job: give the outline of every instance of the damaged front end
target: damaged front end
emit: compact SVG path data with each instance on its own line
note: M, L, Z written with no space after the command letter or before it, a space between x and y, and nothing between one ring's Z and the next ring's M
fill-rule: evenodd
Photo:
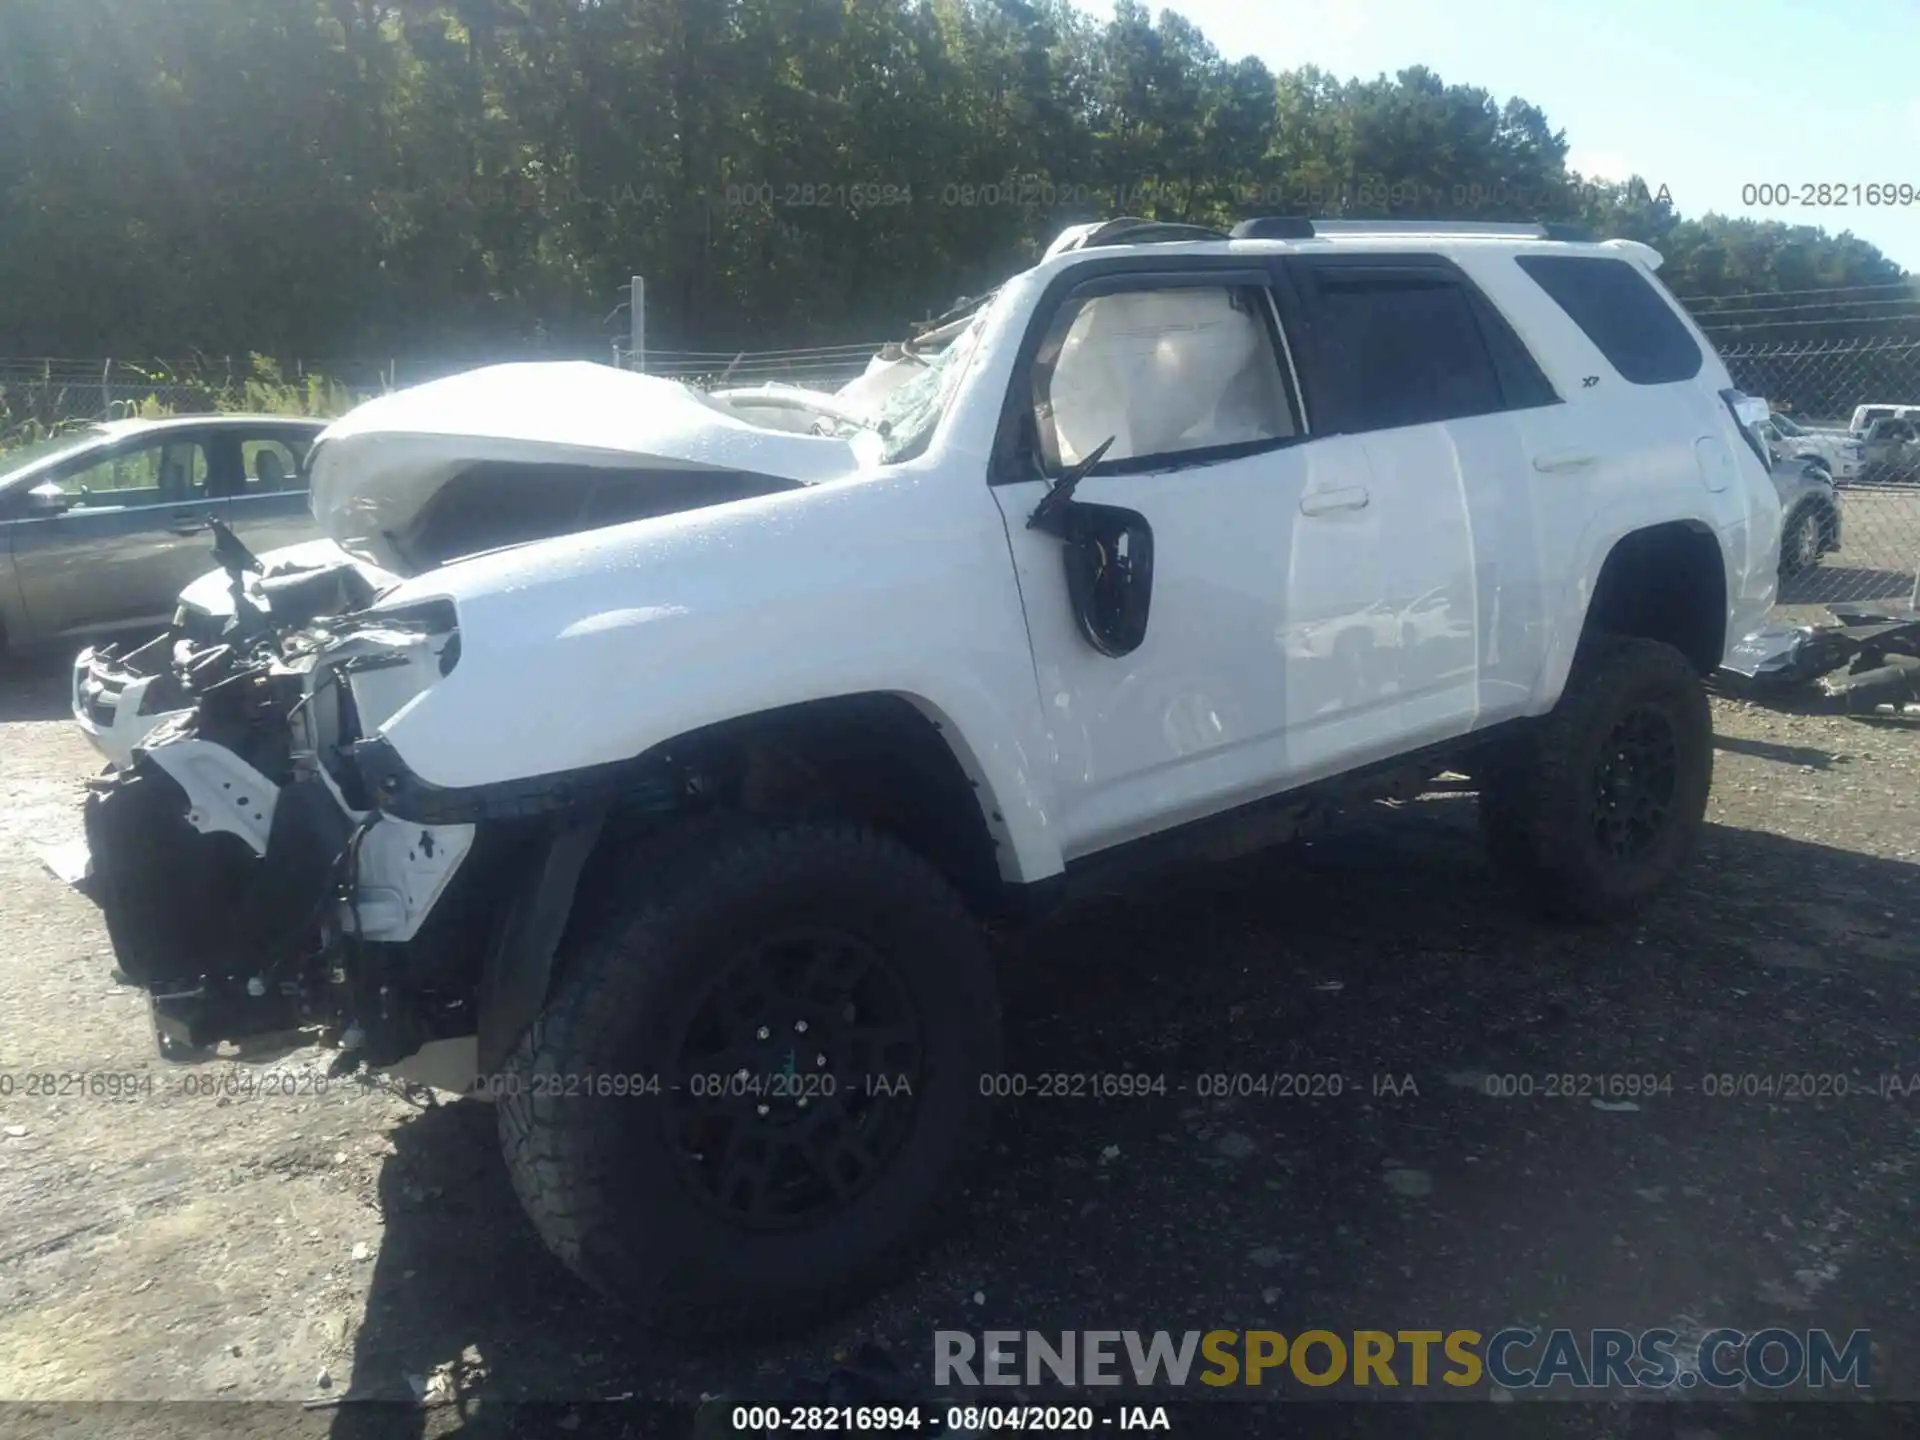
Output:
M183 591L171 628L146 643L124 652L117 641L86 649L77 657L73 670L72 711L76 724L101 756L116 767L130 766L134 749L162 723L192 706L180 678L193 653L221 640L260 635L270 626L291 629L322 615L347 613L365 607L393 577L347 556L326 542L289 547L263 564L245 552L229 531L222 543L232 545L233 572L212 571Z
M183 1060L235 1043L307 1028L373 1065L392 1064L436 1040L474 1035L474 954L492 921L481 874L463 874L479 850L475 824L416 824L385 816L370 797L354 762L353 745L458 663L459 631L451 601L387 611L368 610L293 626L241 614L218 641L173 640L169 665L140 683L164 686L170 710L140 740L127 766L90 782L84 818L90 862L89 893L100 904L121 972L149 991L162 1054ZM455 888L468 892L458 904L440 905Z

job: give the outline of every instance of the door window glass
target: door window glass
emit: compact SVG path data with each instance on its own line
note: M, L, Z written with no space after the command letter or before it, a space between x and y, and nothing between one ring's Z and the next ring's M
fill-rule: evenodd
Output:
M301 474L301 466L306 446L295 447L280 439L248 439L241 442L243 477L242 495L250 495L301 490L305 488Z
M101 508L176 503L205 498L209 467L205 447L195 440L174 440L116 453L93 464L58 476L56 483L76 500L76 508Z
M1297 434L1268 319L1265 292L1249 287L1152 288L1069 301L1056 316L1036 362L1034 412L1042 442L1058 465L1072 465L1111 438L1103 463L1200 456L1219 449L1275 442Z
M1499 412L1507 407L1499 376L1467 290L1449 276L1325 269L1314 272L1314 367L1337 406L1342 428L1352 431L1382 430Z

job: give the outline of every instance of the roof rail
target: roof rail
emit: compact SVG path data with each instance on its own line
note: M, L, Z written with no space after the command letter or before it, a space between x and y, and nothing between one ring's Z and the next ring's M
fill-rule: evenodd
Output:
M1594 237L1582 227L1558 222L1513 222L1316 219L1305 217L1270 216L1248 218L1237 223L1229 234L1235 239L1304 239L1328 236L1360 234L1490 236L1552 240L1573 243L1592 243Z
M1224 232L1202 225L1157 221L1139 217L1124 216L1072 228L1058 236L1046 253L1050 256L1067 251L1105 245L1223 241L1230 237Z

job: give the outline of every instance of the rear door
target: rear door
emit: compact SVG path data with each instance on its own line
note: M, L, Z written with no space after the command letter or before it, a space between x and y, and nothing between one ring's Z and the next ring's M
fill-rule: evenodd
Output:
M13 561L27 614L40 641L83 637L91 633L168 623L180 588L212 565L207 519L225 508L214 487L214 457L210 435L202 430L171 429L126 441L59 467L46 477L73 498L72 508L55 517L20 519L13 524Z
M1537 661L1536 609L1541 581L1531 478L1516 412L1558 400L1516 337L1466 274L1439 255L1375 253L1292 257L1286 264L1303 315L1301 368L1316 426L1360 437L1372 476L1369 553L1360 558L1378 589L1373 610L1352 622L1332 646L1390 676L1396 746L1408 748L1457 734L1522 707ZM1304 595L1289 607L1305 614Z
M251 428L236 428L231 435L236 480L227 515L235 534L256 554L314 538L320 533L310 511L306 474L306 457L319 430L309 427L264 425Z

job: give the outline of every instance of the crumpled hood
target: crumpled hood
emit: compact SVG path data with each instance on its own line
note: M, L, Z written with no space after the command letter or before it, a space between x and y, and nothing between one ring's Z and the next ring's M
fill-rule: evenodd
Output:
M311 453L311 510L325 533L352 555L387 569L405 571L404 562L387 536L402 533L431 497L452 478L474 465L489 462L756 474L811 484L849 474L858 466L854 448L842 439L770 429L747 423L685 384L586 362L512 364L483 368L369 401L324 431Z
M316 571L342 564L352 564L376 591L396 584L400 577L348 554L330 539L317 539L266 551L257 556L267 576L303 571ZM182 590L179 603L210 616L224 618L233 614L231 582L225 571L216 567L201 575Z

